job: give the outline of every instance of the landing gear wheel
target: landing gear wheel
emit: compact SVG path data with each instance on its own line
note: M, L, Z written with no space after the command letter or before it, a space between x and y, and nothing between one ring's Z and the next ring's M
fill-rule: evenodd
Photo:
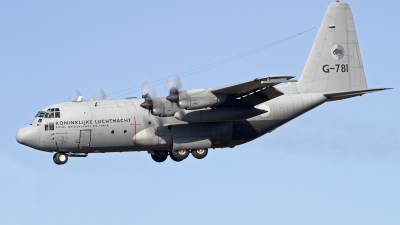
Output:
M170 153L170 157L173 161L178 162L183 161L180 159L178 159L173 156L171 152Z
M187 158L189 154L189 151L187 150L182 150L174 151L174 150L170 152L170 158L175 161L178 162L179 162Z
M55 162L57 165L61 165L66 163L68 160L68 156L64 153L55 153L53 157L54 164Z
M208 153L208 149L195 149L197 150L192 150L191 152L193 157L197 159L202 159L206 157Z
M151 154L152 159L156 162L160 163L165 161L168 157L168 152L164 151L155 151L153 156L153 154Z

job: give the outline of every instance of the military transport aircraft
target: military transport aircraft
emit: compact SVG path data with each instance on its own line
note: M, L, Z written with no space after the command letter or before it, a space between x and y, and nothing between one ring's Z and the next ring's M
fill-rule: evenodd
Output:
M83 100L81 95L75 101L53 104L40 110L30 125L22 128L16 133L16 140L21 144L46 152L54 152L53 160L57 165L65 164L69 157L85 157L90 153L137 151L147 151L155 162L164 162L168 157L178 162L187 158L189 154L198 159L204 158L210 148L232 148L258 138L308 111L329 101L340 100L387 89L383 88L368 89L367 85L353 18L349 5L337 1L329 5L305 66L299 80L292 80L293 76L276 75L253 79L245 82L216 88L205 88L181 91L178 84L170 85L170 96L159 98L150 95L146 83L143 84L144 93L141 99L131 98L116 100Z

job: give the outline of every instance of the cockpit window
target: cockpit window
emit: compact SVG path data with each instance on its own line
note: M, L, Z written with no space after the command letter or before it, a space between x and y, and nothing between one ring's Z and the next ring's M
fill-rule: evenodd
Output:
M38 112L36 116L36 117L53 118L61 118L61 116L59 108L50 108L46 111L48 112L40 111Z
M36 115L35 117L40 117L40 118L45 116L46 112L42 111L39 111Z

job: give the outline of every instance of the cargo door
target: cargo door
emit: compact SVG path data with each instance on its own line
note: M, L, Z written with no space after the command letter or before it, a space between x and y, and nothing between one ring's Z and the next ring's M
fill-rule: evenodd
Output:
M82 130L80 131L79 148L81 149L90 147L91 137L91 130Z

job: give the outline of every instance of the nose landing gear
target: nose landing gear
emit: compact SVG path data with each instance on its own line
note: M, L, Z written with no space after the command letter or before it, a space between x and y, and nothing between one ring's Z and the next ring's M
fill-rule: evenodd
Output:
M68 155L64 153L55 153L53 157L53 160L55 164L60 165L65 164L68 160Z

